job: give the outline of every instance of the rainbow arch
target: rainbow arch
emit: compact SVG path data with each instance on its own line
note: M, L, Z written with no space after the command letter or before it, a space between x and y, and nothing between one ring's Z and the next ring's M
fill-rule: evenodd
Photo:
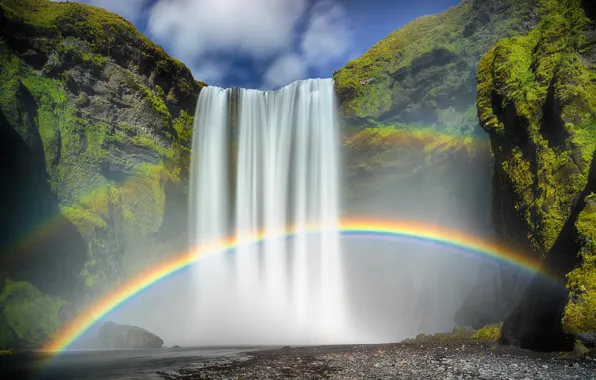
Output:
M374 238L404 239L434 244L457 249L475 256L489 258L521 268L532 273L540 273L549 276L540 270L540 260L527 257L519 253L501 246L452 229L409 221L397 221L361 218L342 220L338 226L341 235ZM121 285L84 310L73 320L55 334L45 347L45 351L56 353L64 350L101 318L133 296L161 280L183 269L203 257L232 250L239 244L261 243L267 235L260 233L240 239L234 236L198 248L185 251L149 269ZM308 232L318 232L323 230L318 224L307 227ZM284 234L287 239L295 236L295 229L288 229Z

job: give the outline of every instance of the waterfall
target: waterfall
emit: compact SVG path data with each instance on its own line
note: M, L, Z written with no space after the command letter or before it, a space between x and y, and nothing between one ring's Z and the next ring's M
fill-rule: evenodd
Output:
M338 228L339 136L333 79L310 79L293 83L277 91L265 91L206 87L200 92L195 119L191 169L191 246L198 247L235 235L242 240L263 231L266 235L261 244L239 244L233 251L211 255L193 265L195 312L194 334L200 345L275 344L309 344L340 343L346 340L344 302ZM286 235L287 228L294 228L296 232L290 239ZM315 233L307 231L314 224L321 226Z

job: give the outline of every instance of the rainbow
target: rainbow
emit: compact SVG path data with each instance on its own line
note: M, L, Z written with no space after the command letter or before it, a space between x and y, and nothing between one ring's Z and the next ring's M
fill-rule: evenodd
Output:
M363 145L377 149L384 149L395 147L422 149L438 153L448 150L454 150L465 149L469 152L474 151L488 151L488 141L471 137L463 137L455 133L448 133L431 127L423 128L397 128L393 126L386 126L378 128L367 128L346 134L343 140L348 145ZM7 248L2 256L2 264L7 266L10 261L20 257L36 244L40 244L45 239L71 223L69 219L61 212L57 213L43 221L20 237ZM76 201L68 205L81 207L89 209L88 205L105 196L105 192L114 187L120 189L125 188L136 180L147 174L138 172L132 175L122 184L117 186L111 183L99 185L80 195Z
M339 229L342 236L350 236L374 238L404 239L437 244L447 247L458 249L476 256L489 258L516 266L532 273L540 273L540 260L530 258L496 244L485 241L459 231L408 221L396 221L373 219L350 219L341 221ZM233 249L239 244L261 243L264 239L266 234L260 233L240 240L236 237L230 237L218 242L183 252L131 279L120 286L86 309L56 334L46 346L44 351L56 353L64 350L97 321L133 296L168 276L173 274L190 265L199 259L209 255L228 251ZM309 227L306 231L315 233L322 230L320 226L314 225ZM284 235L287 239L293 237L297 231L293 229L288 229Z

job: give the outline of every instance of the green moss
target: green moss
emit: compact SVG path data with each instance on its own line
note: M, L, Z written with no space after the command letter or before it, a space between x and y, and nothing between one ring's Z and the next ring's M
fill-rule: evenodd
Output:
M50 186L58 200L61 212L77 229L87 244L87 261L80 275L86 286L85 295L93 298L101 295L118 283L128 270L122 262L128 251L138 250L156 240L155 235L162 226L166 200L164 186L174 183L173 197L184 198L189 173L193 118L184 107L206 83L194 81L188 69L146 38L127 21L102 9L82 4L31 0L0 0L0 5L7 18L10 30L19 36L19 45L49 58L41 70L33 69L21 57L20 52L11 51L12 35L0 41L0 110L29 144L37 131L41 136ZM110 83L129 90L133 96L124 99L108 99L101 91L88 95L76 86L81 84L73 73L78 71L88 73L103 83L109 74ZM150 118L158 120L148 126L134 117L121 119L131 121L114 123L110 115L115 100L119 107L136 106L139 99L144 101ZM21 91L31 93L37 109L35 120L14 101ZM0 318L0 341L17 339L8 323ZM132 263L135 268L141 268L145 261ZM122 113L134 112L122 107ZM168 106L177 117L173 120ZM168 243L160 241L160 249ZM154 83L165 83L163 88Z
M472 327L462 327L456 326L452 332L447 333L443 333L439 332L434 334L429 335L425 334L419 334L415 337L415 341L422 342L432 342L454 340L467 340L471 339L475 332Z
M0 351L14 347L18 339L12 327L8 324L0 312Z
M0 75L3 79L0 83L0 89L1 93L0 100L0 105L5 116L7 118L11 125L18 126L19 115L14 101L16 97L19 86L18 78L22 75L23 68L19 59L11 54L8 53L8 50L4 43L0 42ZM16 131L27 141L30 140L25 128Z
M44 0L3 0L1 4L7 17L14 22L18 22L25 25L35 44L47 51L59 48L62 39L69 36L73 36L83 40L102 57L106 57L118 52L122 46L128 44L140 46L143 55L153 61L158 69L168 74L181 92L189 96L193 95L194 87L189 69L179 61L168 56L163 49L156 45L136 29L133 24L118 15L108 12L102 8L74 2L52 2ZM101 65L103 58L90 57L97 60L95 63Z
M424 340L427 336L426 334L422 333L420 334L418 334L415 338L415 340Z
M77 205L69 208L69 206L62 207L62 212L74 225L78 227L79 231L85 236L89 235L93 229L98 228L106 228L107 226L106 222L99 216L90 210Z
M157 232L163 220L163 216L165 209L165 195L162 185L163 174L165 176L165 168L160 165L152 165L146 164L141 167L138 174L131 178L119 189L122 205L122 207L130 217L136 231L145 234Z
M596 328L596 257L592 252L589 256L584 256L582 265L568 274L568 286L572 291L570 299L564 310L563 323L565 330L571 333L577 333L585 331L594 331Z
M582 358L590 353L590 349L589 349L583 345L583 344L580 340L576 340L574 346L573 353L578 357Z
M441 14L422 17L411 22L389 35L360 57L351 61L343 68L334 73L337 91L343 102L339 109L347 119L383 119L386 114L399 115L403 109L420 106L425 114L437 113L436 125L440 126L445 123L465 134L470 134L477 125L474 110L471 114L467 111L473 104L473 77L477 64L483 53L501 37L519 34L524 30L521 20L529 17L535 1L501 1L499 13L490 17L490 34L485 31L486 24L485 13L492 11L483 4L465 0ZM454 120L465 118L464 124L454 125Z
M65 59L71 64L81 64L87 67L91 70L101 70L110 59L99 54L91 53L81 50L80 46L72 45L68 45L62 49L62 53Z
M374 128L366 128L345 139L344 144L348 169L355 175L375 172L382 167L391 167L395 170L395 165L407 167L408 163L403 161L405 152L414 153L418 156L423 153L424 160L429 164L436 160L440 160L444 157L440 154L448 151L452 153L460 151L473 153L474 142L457 134L449 134L433 128L413 128L401 126L382 126Z
M478 74L478 112L481 124L491 136L496 158L512 187L517 212L525 222L529 241L534 249L544 256L553 245L569 215L573 203L586 186L591 162L596 146L596 72L588 66L582 56L596 41L585 32L589 21L583 11L580 0L541 0L539 12L542 18L537 27L527 36L502 40L481 59ZM563 323L566 330L573 333L596 329L596 271L595 267L596 207L591 195L575 225L580 246L581 264L567 275L567 286L571 291L570 300L565 309Z
M478 72L477 104L479 118L483 127L501 146L494 154L513 186L517 211L526 223L530 242L536 251L544 255L555 241L568 215L573 199L586 185L589 162L596 146L593 117L596 110L595 85L596 76L582 61L578 47L585 45L585 34L583 30L587 22L579 0L568 0L562 3L549 0L542 0L541 7L542 19L537 27L527 36L503 39L481 59ZM560 112L543 116L543 109L556 110L554 104L560 105ZM581 162L577 162L573 152L577 149L581 153ZM511 118L512 112L515 116L515 122Z
M501 336L501 331L502 323L500 324L486 325L474 333L471 338L474 340L491 341L498 341Z
M171 161L177 165L166 165L167 172L170 179L175 182L180 182L183 171L185 172L185 176L188 177L191 163L191 158L192 138L194 122L194 117L182 110L179 116L174 122L173 126L177 133L178 137L175 141L173 149L173 157ZM186 184L186 191L188 191Z
M60 309L67 303L56 297L47 295L42 293L32 285L26 282L18 282L6 280L5 286L0 293L0 310L2 310L2 316L5 322L11 329L19 340L26 346L22 348L33 348L38 347L42 344L56 331L60 324Z
M455 337L459 339L471 339L473 335L474 337L475 331L472 327L468 326L463 327L457 326L453 329L452 335Z
M345 175L350 184L349 189L343 193L346 202L351 203L376 192L384 193L382 190L420 180L426 176L433 176L437 178L443 176L449 176L448 171L454 170L453 163L471 162L479 149L485 150L487 142L464 137L455 132L449 133L437 128L414 126L399 124L395 126L383 126L379 124L373 128L366 128L344 138L343 151L346 170Z
M580 253L582 260L582 264L567 275L567 287L571 290L570 300L565 308L563 320L564 327L568 332L575 333L586 331L596 331L596 194L591 194L587 199L587 203L585 207L579 215L576 222L576 226L580 241L584 244Z
M150 89L146 89L146 94L148 99L151 104L153 109L162 116L165 120L171 120L171 116L164 101L165 96L162 89L158 87L162 95L157 95L153 93Z
M192 141L191 141L193 130L194 116L192 116L185 111L181 111L180 116L174 121L173 125L178 135L178 138L181 144L190 149Z

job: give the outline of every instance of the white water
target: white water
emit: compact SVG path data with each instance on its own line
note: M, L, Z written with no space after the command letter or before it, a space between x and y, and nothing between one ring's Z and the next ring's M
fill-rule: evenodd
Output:
M333 81L329 79L311 79L296 82L277 91L235 90L207 87L201 91L197 107L191 165L191 244L196 247L236 234L241 238L264 230L267 236L261 245L242 244L233 252L212 255L194 265L192 274L195 282L196 317L192 331L200 345L255 344L319 344L342 343L350 340L345 322L346 308L342 284L338 226L339 136ZM323 226L321 234L306 233L307 227L315 223ZM294 239L285 239L284 232L290 225L298 230ZM236 115L237 124L233 127L230 115Z

